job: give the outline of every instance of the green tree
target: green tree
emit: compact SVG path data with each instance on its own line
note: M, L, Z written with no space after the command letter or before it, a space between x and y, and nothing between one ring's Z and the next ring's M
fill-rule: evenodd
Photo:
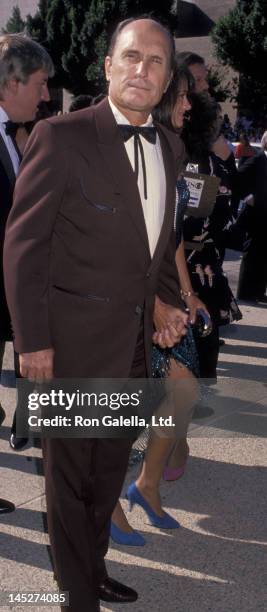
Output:
M177 19L172 10L174 0L165 0L163 9L156 8L155 0L40 0L37 15L32 18L28 18L27 24L29 32L45 45L53 58L56 68L56 76L53 84L64 87L76 95L82 93L98 94L105 89L105 82L103 66L110 35L118 22L129 17L145 14L158 18L174 30Z
M15 6L13 9L12 14L6 25L6 28L2 30L5 33L17 33L22 32L25 30L26 22L22 19L20 10L18 6Z
M266 114L267 108L266 104L267 92L267 73L264 67L267 65L267 0L237 0L236 6L218 21L212 32L212 37L217 56L223 64L231 67L240 73L240 85L237 97L237 101L241 110L250 109L254 115L261 114Z
M210 66L208 72L208 76L209 90L213 98L215 98L219 103L224 102L228 99L232 97L232 83L226 81L226 74L224 70L220 67L216 66Z
M47 30L46 19L49 2L49 0L39 0L39 2L36 14L34 16L28 15L26 19L26 27L28 34L32 36L32 38L36 39L39 43L45 45L47 48Z
M82 31L87 20L88 7L93 3L86 0L48 0L48 7L46 19L47 27L47 42L56 67L56 77L57 83L69 90L75 95L82 93L94 93L94 90L91 91L86 74L89 62L91 62L92 53L87 51L87 45L83 42ZM93 42L91 39L91 47L93 48Z

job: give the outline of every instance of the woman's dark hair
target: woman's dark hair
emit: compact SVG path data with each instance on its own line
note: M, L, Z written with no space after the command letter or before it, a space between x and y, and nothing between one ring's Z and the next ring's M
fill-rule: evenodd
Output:
M153 112L153 118L160 123L172 130L175 129L172 123L172 119L173 111L177 101L177 97L179 90L181 82L183 81L187 82L189 99L194 86L194 80L189 70L184 66L179 67L175 67L173 77L171 82L166 92L163 96L159 104L155 108Z
M185 123L181 136L184 142L188 155L192 161L199 159L207 155L210 150L212 145L218 137L221 123L219 117L219 104L206 92L200 93L191 93L191 104L192 104L189 121Z
M171 130L176 131L172 124L172 117L181 81L185 80L188 85L188 92L190 101L192 105L188 115L188 119L184 124L182 130L178 130L184 142L189 157L192 161L206 156L209 152L213 143L218 138L221 121L219 119L219 105L207 92L197 93L194 92L194 80L191 74L184 64L176 67L172 81L167 91L153 112L153 118Z

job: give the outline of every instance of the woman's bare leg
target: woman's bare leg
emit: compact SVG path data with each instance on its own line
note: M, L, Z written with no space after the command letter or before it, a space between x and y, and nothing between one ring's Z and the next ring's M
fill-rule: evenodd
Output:
M163 517L163 512L160 498L159 487L160 481L164 467L166 463L172 454L172 448L176 448L175 453L177 460L184 462L187 455L187 442L184 436L179 439L179 444L177 444L177 437L163 437L162 432L157 433L157 430L152 429L146 453L141 472L136 482L136 484L141 493L158 515ZM196 379L190 370L172 359L169 375L169 380L182 381L180 386L174 386L174 400L176 411L176 420L179 424L180 415L183 430L187 429L192 415L193 407L197 400L198 396L198 384ZM185 451L186 455L184 459Z
M133 529L128 522L128 521L121 505L120 501L119 499L114 510L112 514L112 519L111 519L114 524L125 533L129 533L133 532Z
M177 437L167 437L163 435L159 435L155 430L151 429L150 436L145 457L140 474L136 481L136 483L141 493L159 516L163 516L163 513L159 491L159 486L163 470L166 463L171 467L178 467L185 462L188 452L188 447L186 437L180 438L177 442ZM182 387L183 393L179 393L179 386L175 401L177 414L183 412L188 423L189 424L194 405L198 397L198 384L196 379L189 369L171 359L169 375L169 380L188 380L188 385ZM119 501L116 506L112 515L112 522L126 533L133 531L129 524Z

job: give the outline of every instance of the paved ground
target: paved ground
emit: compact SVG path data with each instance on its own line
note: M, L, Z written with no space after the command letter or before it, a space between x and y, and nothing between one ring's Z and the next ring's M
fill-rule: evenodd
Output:
M219 384L211 390L207 402L215 411L211 417L193 422L190 431L190 456L185 476L178 483L162 483L162 494L164 505L182 524L177 532L164 532L149 526L141 509L134 509L131 518L132 525L146 535L147 543L144 548L120 547L111 543L108 563L110 575L136 588L140 594L137 604L108 607L102 610L143 612L147 609L158 612L163 608L171 612L262 612L267 610L266 575L266 480L267 386L266 382L267 350L267 307L242 304L243 320L222 330L227 343L220 353ZM0 389L2 403L8 415L0 433L0 462L1 468L0 495L14 501L17 507L16 512L2 517L0 527L0 585L3 590L55 591L47 547L48 539L44 529L45 505L39 448L29 448L21 453L13 453L8 446L9 429L15 401L14 393L10 347L5 356L5 370ZM239 267L239 255L230 252L225 266L234 289ZM134 478L139 469L135 466L129 470L126 484ZM4 610L24 610L20 605L0 608ZM58 607L42 607L34 606L34 610L58 610Z

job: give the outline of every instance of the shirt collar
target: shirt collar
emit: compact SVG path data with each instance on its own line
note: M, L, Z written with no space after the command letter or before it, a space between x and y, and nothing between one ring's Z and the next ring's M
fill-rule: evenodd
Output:
M4 123L8 121L9 119L9 118L6 112L0 104L0 123Z
M116 122L120 124L125 124L130 125L129 121L114 104L111 100L109 96L108 99L112 111ZM143 124L142 123L142 127L146 126L150 126L149 127L153 125L153 119L151 113L148 117L147 121Z

